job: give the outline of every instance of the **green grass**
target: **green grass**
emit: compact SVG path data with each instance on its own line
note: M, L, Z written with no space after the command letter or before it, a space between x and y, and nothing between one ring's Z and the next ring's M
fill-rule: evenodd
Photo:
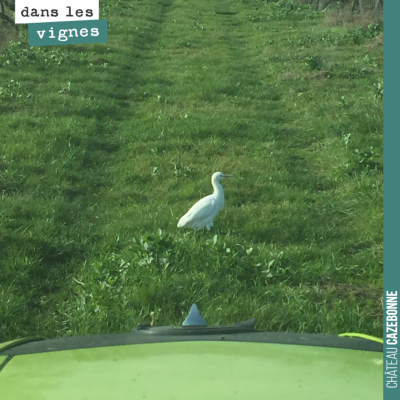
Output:
M1 128L0 179L0 341L31 335L58 336L128 331L139 323L150 322L149 312L155 311L157 325L180 324L195 301L209 324L230 324L255 316L262 330L337 334L350 331L382 336L382 48L375 39L382 29L376 24L365 30L325 26L323 17L306 6L295 7L285 0L273 3L253 0L192 2L177 0L114 2L101 5L101 17L109 20L109 42L104 44L31 48L23 44L11 43L0 58L0 124ZM177 221L195 201L211 192L210 175L218 170L235 176L224 182L226 205L214 222L220 233L183 231L176 227Z

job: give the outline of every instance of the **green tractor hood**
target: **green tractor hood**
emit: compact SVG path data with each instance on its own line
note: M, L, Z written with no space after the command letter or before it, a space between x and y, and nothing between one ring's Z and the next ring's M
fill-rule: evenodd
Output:
M148 325L140 325L130 333L71 337L43 340L39 338L17 340L0 345L0 399L11 400L116 400L122 399L171 400L209 400L260 399L327 400L349 399L375 400L383 397L383 345L378 341L355 337L343 337L327 335L263 332L255 330L255 319L230 326L207 326L194 304L182 327L155 327Z

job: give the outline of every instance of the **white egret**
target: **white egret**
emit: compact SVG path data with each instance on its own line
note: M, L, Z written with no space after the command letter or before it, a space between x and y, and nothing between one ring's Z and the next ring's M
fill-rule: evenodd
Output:
M206 196L193 205L185 215L181 217L177 225L179 228L183 227L192 228L196 230L206 227L208 231L213 225L213 221L216 216L224 207L224 193L223 188L220 182L221 179L231 177L231 175L227 175L220 172L215 172L212 176L211 180L214 190L213 194Z

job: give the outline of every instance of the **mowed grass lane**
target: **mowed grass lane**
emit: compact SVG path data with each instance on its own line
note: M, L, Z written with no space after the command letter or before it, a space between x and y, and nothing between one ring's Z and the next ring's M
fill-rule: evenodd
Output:
M25 50L16 44L2 56L0 74L6 90L22 96L2 96L0 119L4 141L0 168L2 197L0 237L0 335L3 340L34 334L53 336L126 331L149 318L149 311L156 311L156 324L180 324L194 301L210 325L232 323L255 316L260 330L335 333L356 331L380 336L382 327L382 103L378 86L382 78L382 53L378 25L362 30L326 26L322 16L305 7L292 7L290 2L193 2L177 1L109 3L101 11L109 23L109 44ZM224 183L227 206L214 222L220 233L178 231L176 222L195 201L211 192L210 175L217 170L235 175Z

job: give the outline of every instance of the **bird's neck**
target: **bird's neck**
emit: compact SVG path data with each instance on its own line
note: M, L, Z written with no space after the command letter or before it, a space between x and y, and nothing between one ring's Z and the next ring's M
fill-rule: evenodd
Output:
M218 182L212 182L212 183L214 190L214 195L216 195L220 197L224 197L224 193L222 185Z

